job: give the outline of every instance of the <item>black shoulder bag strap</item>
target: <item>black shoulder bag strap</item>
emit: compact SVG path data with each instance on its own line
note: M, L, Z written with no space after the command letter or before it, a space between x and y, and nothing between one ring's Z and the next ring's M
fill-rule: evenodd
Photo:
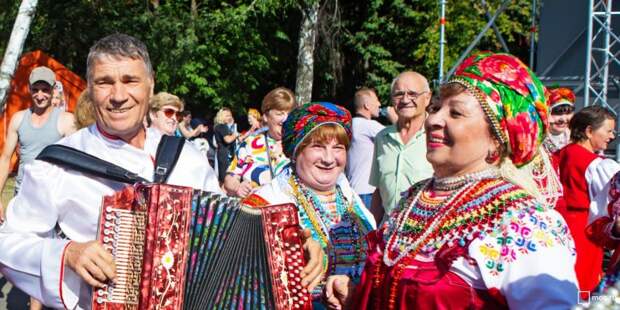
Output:
M176 164L183 148L185 141L185 139L181 137L163 135L158 146L156 153L154 176L154 183L166 183L169 176Z
M69 169L99 177L119 182L131 184L139 182L148 183L148 180L144 179L137 174L129 171L121 167L74 148L62 145L53 144L46 146L36 159L44 161ZM184 143L184 139L179 137L172 137L164 135L159 143L156 156L156 163L154 179L155 183L164 183L167 179L177 161L182 149Z

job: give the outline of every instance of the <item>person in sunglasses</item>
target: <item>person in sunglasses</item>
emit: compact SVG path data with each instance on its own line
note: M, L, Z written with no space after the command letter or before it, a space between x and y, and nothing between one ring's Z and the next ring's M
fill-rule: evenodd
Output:
M178 124L177 116L184 110L184 103L176 96L166 92L160 92L151 98L149 105L150 105L148 116L150 121L150 126L155 128L167 135L174 135L176 129Z
M550 111L551 113L549 118L550 124L549 133L544 144L551 153L558 151L570 142L570 134L569 123L574 113L574 108L575 96L572 90L558 87L548 89L549 93Z

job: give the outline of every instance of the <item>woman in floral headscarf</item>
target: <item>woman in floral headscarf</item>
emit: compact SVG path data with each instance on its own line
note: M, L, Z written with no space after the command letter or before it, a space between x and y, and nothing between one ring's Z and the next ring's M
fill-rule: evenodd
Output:
M542 144L552 153L556 152L565 146L570 142L570 134L569 123L573 115L575 98L573 91L567 88L557 87L559 88L548 88L548 103L550 107L549 130L547 137Z
M362 203L358 195L354 193L343 174L346 163L348 147L350 143L352 122L350 113L342 107L329 103L311 103L298 107L291 111L283 125L282 136L282 145L285 156L291 159L291 169L285 169L268 184L260 188L243 201L247 205L254 207L276 204L293 203L298 206L301 228L310 230L314 240L318 241L328 255L324 261L325 275L336 274L346 275L357 281L361 274L366 257L366 250L364 238L367 233L375 228L374 218ZM315 299L320 297L322 285L314 293Z
M325 291L326 304L333 308L373 309L567 309L577 301L576 277L573 268L575 257L572 240L560 215L549 207L531 174L550 165L531 164L539 155L540 144L546 133L547 108L542 84L522 62L510 55L484 53L470 57L458 69L454 78L440 88L440 100L430 105L425 126L427 137L427 158L436 172L432 178L416 184L407 192L386 223L378 231L368 234L369 252L361 282L357 287L347 277L333 276L328 279Z

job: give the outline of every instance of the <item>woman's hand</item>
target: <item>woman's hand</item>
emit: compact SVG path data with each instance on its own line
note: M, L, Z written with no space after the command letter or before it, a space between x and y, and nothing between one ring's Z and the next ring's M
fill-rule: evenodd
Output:
M253 189L250 181L244 180L244 181L240 183L235 193L237 197L245 198L245 197L249 196Z
M342 275L336 275L328 277L323 293L325 302L329 309L336 309L338 310L351 307L350 305L355 287L351 280L348 276Z
M320 283L322 276L322 272L324 268L323 263L323 258L325 255L319 243L311 238L311 234L310 230L304 230L303 233L304 245L303 243L304 252L306 257L307 263L302 272L302 280L301 284L310 291Z

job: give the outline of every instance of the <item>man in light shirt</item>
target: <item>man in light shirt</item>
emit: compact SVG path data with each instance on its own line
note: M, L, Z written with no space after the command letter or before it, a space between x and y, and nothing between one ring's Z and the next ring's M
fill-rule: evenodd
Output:
M378 223L388 216L399 201L402 193L415 183L432 176L434 170L426 158L426 139L423 125L426 117L426 108L430 102L432 94L426 78L417 72L407 71L398 75L392 83L391 92L391 100L398 117L397 123L384 129L376 135L373 159L369 181L370 185L377 187L372 197L371 210Z
M124 188L126 184L87 175L35 159L32 164L26 167L21 190L8 206L5 223L0 228L0 272L12 283L50 308L89 309L91 301L90 296L92 287L102 287L107 281L116 279L116 270L112 255L95 239L102 198ZM100 39L91 49L87 61L88 89L95 113L96 123L60 140L58 144L75 148L129 170L148 180L153 180L154 165L153 161L161 135L159 131L145 128L143 121L149 108L149 99L153 95L154 79L153 71L145 45L135 38L120 33ZM170 184L216 192L220 191L215 173L198 150L189 144L185 144L177 164L173 169L168 180ZM60 230L67 238L57 238Z
M381 104L374 90L367 88L361 88L355 93L354 98L355 116L352 121L352 138L347 160L346 173L348 179L353 189L360 197L367 208L371 208L372 195L376 188L368 183L372 164L375 136L386 127L372 118L379 117ZM393 107L389 107L387 116L393 123L398 120Z

